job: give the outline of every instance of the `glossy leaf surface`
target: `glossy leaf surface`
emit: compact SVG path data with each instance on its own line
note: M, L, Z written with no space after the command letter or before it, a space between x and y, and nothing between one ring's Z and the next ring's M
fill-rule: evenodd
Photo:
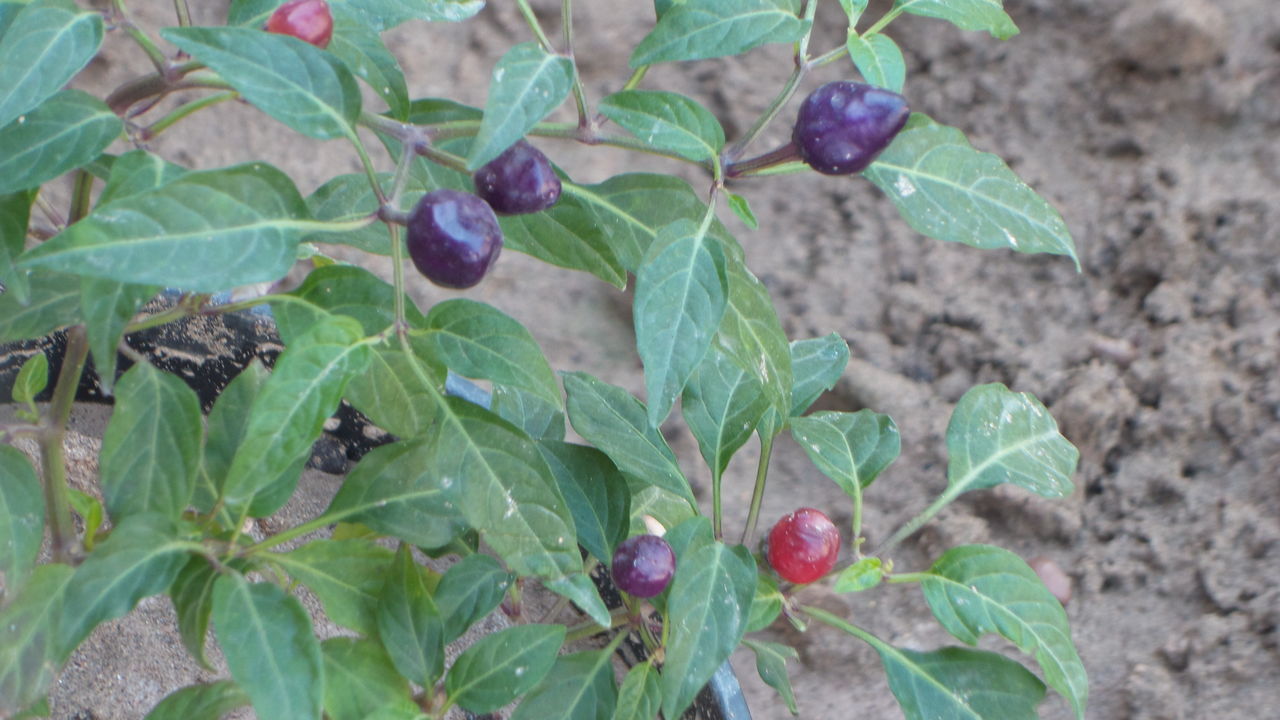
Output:
M104 25L100 14L82 10L66 0L38 0L28 4L10 20L8 28L0 39L0 67L6 68L6 72L0 74L0 127L6 126L56 93L95 56L103 38Z
M833 389L846 368L849 358L849 348L847 342L835 332L823 337L793 341L789 345L793 378L791 416L802 415L823 392Z
M790 646L772 642L747 639L742 642L755 653L757 671L761 679L780 695L792 715L798 715L796 700L786 665L787 659L798 660L798 652Z
M216 636L225 656L231 675L250 698L257 716L286 720L313 720L320 717L324 682L322 661L319 643L314 636L309 616L299 601L272 583L249 583L242 575L223 575L215 584L213 599L213 614Z
M913 14L945 20L964 30L986 30L999 39L1006 39L1018 33L1018 29L1013 21L1003 9L1003 0L896 0L894 8Z
M28 278L30 286L28 297L21 301L18 293L7 291L0 295L0 342L4 342L40 338L61 327L76 323L81 319L80 306L80 280L74 276L44 271L34 271Z
M642 403L623 389L609 384L583 373L570 373L563 376L568 397L568 411L571 424L579 434L605 453L624 472L646 483L650 483L687 500L692 505L696 505L689 484L682 473L675 456L659 431L649 424L647 411Z
M10 149L0 159L0 193L10 193L35 187L93 160L119 135L123 127L119 118L101 101L81 90L63 90L6 126L0 127L0 146Z
M579 652L559 657L543 681L526 695L512 716L510 720L542 720L552 717L565 720L609 720L617 699L617 691L613 677L612 654L603 650Z
M538 443L537 448L549 467L573 517L579 544L598 560L605 564L609 561L618 543L626 538L629 524L630 497L626 480L610 459L601 451L587 446L545 440Z
M404 677L423 687L432 687L442 674L444 667L444 624L439 610L419 568L407 546L402 545L395 558L379 595L376 611L377 635L396 670Z
M508 628L482 638L460 655L446 677L446 689L450 697L463 707L475 713L487 713L498 709L532 689L551 669L565 637L565 627L557 625L526 624Z
M847 48L850 56L861 75L870 84L901 93L905 82L906 66L902 51L889 36L878 33L862 36L851 34L847 41Z
M917 231L940 240L958 242L984 249L1003 248L1025 253L1045 253L1068 256L1079 266L1074 243L1060 214L1012 172L998 156L973 149L961 131L938 123L917 112L885 151L863 173L893 201L906 221Z
M548 53L536 43L526 42L511 48L498 62L492 73L483 119L468 156L468 167L474 170L489 162L526 134L533 126L563 102L572 87L575 72L572 59Z
M618 691L617 702L613 717L614 720L653 720L657 715L662 701L661 678L658 669L654 667L652 660L647 660L630 668Z
M316 540L289 552L275 556L273 560L286 569L292 577L312 590L320 600L328 617L335 623L367 635L376 633L376 610L380 593L392 566L393 553L389 550L366 539L347 539L343 540Z
M684 391L682 401L682 412L685 420L698 443L702 456L715 477L723 473L734 453L747 442L769 405L761 384L757 377L730 360L719 348L712 347L694 373Z
M781 430L792 406L791 389L793 381L790 347L767 289L741 262L732 262L728 264L729 294L728 305L714 344L734 363L753 374L762 385L771 407L767 410L758 430L761 435L771 437Z
M692 161L701 162L714 160L724 146L725 138L723 129L713 114L691 98L676 93L661 91L625 90L605 97L599 104L600 112L623 128L652 146L673 152Z
M1084 667L1071 640L1067 616L1061 604L1026 563L1009 551L987 545L970 545L952 548L935 562L920 584L933 614L949 632L964 642L975 645L982 634L995 633L1014 643L1022 651L1033 655L1039 663L1047 683L1070 701L1078 718L1083 718L1088 694L1088 682Z
M401 120L408 117L409 99L407 86L403 71L395 57L387 48L377 33L359 24L339 18L335 20L334 32L327 50L337 56L355 76L365 81L388 105L391 116Z
M20 589L33 567L43 539L45 512L42 486L31 463L23 452L7 444L0 446L0 581L0 606Z
M900 437L897 427L888 416L865 409L853 413L829 411L819 412L791 419L792 435L816 466L851 496L870 485L874 480L900 453Z
M380 711L391 709L402 711L410 718L418 709L412 699L408 682L398 674L387 654L376 641L336 636L320 643L324 667L324 701L325 715L332 720L366 720Z
M706 683L737 646L743 635L756 584L756 567L751 555L742 547L735 548L717 542L698 548L680 559L669 593L667 616L680 619L669 639L662 673L663 711L668 717L679 717Z
M43 697L61 666L64 654L60 649L57 628L60 618L63 594L73 571L68 565L46 564L36 568L20 591L6 598L0 609L0 716L18 713Z
M797 41L804 32L806 26L798 16L800 2L796 0L741 0L729 3L718 0L687 0L673 6L661 16L657 25L637 46L630 59L631 67L660 62L704 59L738 54L766 43Z
M647 396L648 424L655 429L666 418L689 378L702 360L724 313L727 300L727 284L724 254L718 244L690 220L675 222L661 231L645 255L637 275L633 313L637 349L643 362Z
M352 127L361 109L360 90L353 75L336 56L290 36L237 27L182 27L161 30L163 37L216 71L250 103L300 133L316 139L343 137L354 132Z
M135 365L121 377L117 387L117 400L103 436L100 457L100 478L106 508L115 523L129 515L153 512L176 519L191 500L200 463L202 423L200 404L195 392L178 376L158 370L148 362Z
M145 716L144 720L219 720L225 715L250 703L249 697L234 682L227 680L222 680L207 684L199 684L187 686L171 693L162 700Z
M300 233L296 220L306 216L306 207L290 179L279 170L259 163L190 173L166 185L109 203L23 256L22 265L134 283L166 286L213 293L236 286L274 280L284 275L293 264Z
M125 328L145 302L156 295L159 289L155 286L129 284L101 278L83 277L81 281L81 313L84 319L95 370L103 391L113 393L118 357L117 347L122 340Z
M457 639L474 623L494 610L501 601L512 579L511 575L492 557L478 554L467 556L449 568L439 582L433 597L444 624L444 642L450 643Z

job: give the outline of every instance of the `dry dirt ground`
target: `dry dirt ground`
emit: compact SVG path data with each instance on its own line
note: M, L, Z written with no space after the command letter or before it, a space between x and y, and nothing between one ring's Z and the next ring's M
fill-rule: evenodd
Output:
M963 542L992 542L1029 557L1047 555L1071 576L1075 593L1066 608L1093 686L1087 717L1101 719L1273 718L1280 707L1280 475L1280 123L1280 15L1273 0L1006 0L1022 34L1004 42L924 18L903 17L889 31L906 50L912 107L967 132L978 148L997 153L1061 210L1079 245L1082 274L1065 259L981 251L922 238L863 180L802 176L742 183L761 220L758 232L735 226L753 269L767 283L792 338L838 332L849 342L854 360L823 408L887 411L902 430L904 454L869 491L866 528L872 547L922 506L946 483L942 433L951 406L973 384L997 381L1041 397L1083 454L1072 497L1051 503L1013 489L967 495L898 551L899 569L923 569L944 547ZM624 296L602 283L507 253L473 297L493 303L528 324L557 369L585 370L639 392L643 386ZM477 19L459 26L408 26L391 35L415 96L442 95L480 104L494 60L513 42L529 39L511 2L495 0ZM251 108L221 108L154 146L177 161L207 167L263 156L293 173L304 190L358 165L346 146L293 139ZM822 628L801 636L777 625L766 634L798 643L802 658L792 671L803 718L899 717L872 651ZM768 48L747 57L659 68L645 84L693 94L720 116L731 138L745 128L790 71L786 49ZM139 677L119 668L122 654L170 656L149 644L113 649L109 645L62 679L57 717L137 718L166 691L161 670ZM648 2L593 0L578 5L578 54L590 96L599 98L624 78L626 54L651 18ZM896 644L927 649L949 642L912 589L895 587L864 595L812 597ZM849 504L788 441L775 453L763 524L802 503L826 508L843 524ZM674 169L648 158L542 143L577 181L593 182L629 169ZM145 69L136 51L114 38L86 78L96 88L111 86ZM787 717L746 653L734 658L756 719ZM741 526L755 453L748 447L725 483L730 527ZM826 2L812 43L819 52L842 42L835 2ZM671 443L700 483L707 478L688 432L671 425ZM143 20L168 23L169 2L133 0ZM225 0L192 3L206 22L224 18ZM1053 695L1041 709L1045 718L1068 718L1066 703ZM808 78L804 88L854 72L839 65ZM448 295L424 283L412 291L423 305ZM543 0L534 5L555 23L560 3ZM787 135L780 126L760 143L761 151ZM167 607L142 609L161 622Z

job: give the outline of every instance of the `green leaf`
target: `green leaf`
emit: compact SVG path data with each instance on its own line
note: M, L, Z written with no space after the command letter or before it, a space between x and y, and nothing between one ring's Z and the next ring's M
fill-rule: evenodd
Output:
M422 340L411 339L410 343L415 351L412 355L404 351L398 342L381 344L373 347L368 370L350 380L345 394L346 400L363 413L378 427L400 437L414 437L425 433L439 415L437 398L445 381L445 368L431 355Z
M601 563L610 562L617 544L626 538L629 524L630 497L626 480L610 459L603 452L591 447L543 439L537 445L537 449L547 463L566 502L572 516L579 544Z
M792 436L817 467L853 498L869 485L900 454L900 437L897 427L888 416L864 409L854 413L830 411L818 412L807 416L791 418Z
M395 319L394 310L395 294L393 286L366 269L358 266L335 264L313 269L298 287L289 294L331 314L347 316L357 320L366 336L378 334L391 327ZM282 339L290 345L324 315L306 310L299 311L300 304L293 302L273 303L273 311ZM405 297L406 318L410 325L417 326L422 324L423 316L410 299Z
M206 440L200 471L191 504L202 512L209 512L215 505L222 492L235 453L243 439L251 407L269 376L268 370L255 358L228 384L217 398L208 415Z
M159 188L189 173L187 169L169 162L158 156L144 150L132 150L121 155L113 161L107 181L97 200L99 206Z
M592 579L583 573L576 573L544 583L546 587L559 595L570 600L591 620L602 627L608 627L611 622L610 610L606 605Z
M612 661L612 653L606 649L573 653L559 657L543 681L530 692L511 716L511 720L544 720L552 717L564 720L610 720L617 698Z
M648 484L654 485L685 499L693 507L697 507L690 486L680 469L676 458L660 432L648 423L648 414L643 404L624 389L604 382L584 373L568 373L563 376L568 399L568 411L571 424L579 434L610 457L620 470Z
M651 516L666 528L672 528L697 514L695 508L686 498L651 484L644 480L629 476L628 481L632 494L631 513L628 535L641 534L649 532L644 521L645 516Z
M1073 241L1060 214L1014 174L998 156L974 150L960 130L937 123L917 112L886 150L863 174L893 200L905 220L917 231L940 240L959 242L982 249L1006 248L1025 253L1045 253L1068 256L1080 267Z
M45 564L37 567L22 588L0 605L0 715L7 717L28 707L43 697L58 672L63 656L59 649L57 630L66 585L73 574L72 567L60 564Z
M144 720L219 720L225 715L250 703L249 697L234 683L228 680L222 680L207 684L199 684L187 686L171 693L162 700L145 716Z
M306 207L290 179L275 167L256 163L187 174L162 187L123 198L99 208L52 239L25 253L19 264L132 283L175 287L202 292L216 292L240 285L277 280L293 266L300 232L297 219L306 217Z
M184 646L192 657L205 668L213 669L206 656L205 642L209 626L212 609L213 586L220 574L204 557L195 556L190 559L178 574L168 591L177 616L179 634Z
M58 329L80 321L80 280L74 276L44 271L34 271L28 277L29 293L25 303L21 302L17 293L7 291L0 295L0 343L40 338Z
M964 720L1038 720L1036 707L1044 697L1044 685L1023 666L996 653L952 647L930 652L921 652L891 647L887 645L875 646L884 664L890 687L908 720L925 720L942 717Z
M661 62L704 59L738 54L767 43L787 43L799 41L808 26L798 17L799 3L795 0L740 0L730 3L719 0L687 0L662 14L655 28L636 47L630 59L631 68Z
M30 405L34 403L35 397L47 387L49 379L49 365L47 356L42 352L37 352L24 362L14 382L11 393L12 401L17 404Z
M444 483L446 477L433 464L435 448L430 438L415 438L378 447L368 453L347 476L326 512L327 516L342 515L346 521L362 523L377 531L421 547L434 548L446 546L466 528L454 507L458 500L458 489Z
M1006 39L1018 33L1018 29L1011 18L1005 13L1002 7L1003 0L896 0L894 9L918 15L945 20L964 30L985 30L998 39Z
M890 37L879 33L863 36L850 33L846 44L850 57L865 80L872 85L888 89L901 94L905 83L906 66L902 51Z
M84 319L95 369L100 384L106 393L113 393L118 357L118 346L122 339L126 327L143 304L156 295L159 289L155 286L129 284L101 278L83 277L81 281L81 313Z
M706 206L685 180L665 175L642 174L623 174L596 185L563 184L562 198L576 197L595 214L597 222L625 271L636 273L643 257L660 230L679 219L699 220L706 215ZM732 243L732 239L718 221L713 221L711 231L714 236Z
M1067 616L1063 608L1030 567L1015 554L994 546L970 545L949 549L933 565L920 583L926 599L937 620L955 637L972 645L984 634L995 633L1014 643L1022 651L1033 655L1041 668L1047 683L1070 701L1078 719L1083 717L1088 694L1088 682L1084 667L1071 640Z
M549 54L536 43L528 42L514 46L499 60L492 73L483 119L467 160L469 169L475 170L495 158L523 136L537 123L563 102L571 90L575 72L573 61L567 57Z
M444 624L444 643L452 643L477 621L486 616L499 605L513 577L495 559L486 555L475 554L465 557L448 569L440 580L435 592L434 599Z
M516 428L476 405L450 397L445 406L447 415L436 438L434 466L445 486L457 482L461 512L468 522L513 571L521 575L535 575L546 581L581 572L582 565L571 515L549 469L531 440Z
M626 286L626 271L618 258L611 239L598 222L593 208L577 195L565 192L551 209L536 213L498 217L504 236L504 247L524 253L559 267L587 272L620 289ZM471 189L469 179L463 178L467 192Z
M359 343L361 331L356 321L343 317L332 317L303 336L279 357L272 374L254 400L242 443L236 452L228 471L224 495L229 508L243 507L259 494L269 494L277 488L267 483L278 483L290 489L297 480L297 474L282 475L308 454L326 419L336 410L348 380L363 370L368 362L368 347ZM279 508L253 507L256 516L267 515Z
M696 515L670 528L662 537L671 548L675 556L677 565L689 554L700 548L715 543L715 538L711 520L704 515Z
M689 378L702 360L724 313L727 291L724 254L717 242L691 221L683 220L664 228L649 249L638 271L633 311L637 348L643 362L648 402L648 423L655 428L666 418Z
M750 554L741 546L733 548L717 542L696 549L680 562L669 592L667 617L673 622L662 671L663 711L669 717L680 717L706 683L737 646L742 638L756 584L756 566Z
M840 4L845 11L849 19L849 27L853 28L867 8L869 4L869 0L840 0Z
M703 458L715 477L720 477L733 455L746 443L769 405L761 384L756 376L733 362L717 348L712 347L694 373L684 391L682 399L682 412L686 423L696 439Z
M5 294L12 296L12 300L22 303L28 302L29 288L26 274L17 268L15 264L16 258L24 251L30 211L35 195L34 190L0 195L0 284L5 287Z
M310 214L318 221L341 223L358 220L367 217L377 211L379 204L366 173L354 173L333 177L318 188L306 199ZM344 244L374 254L387 255L391 253L390 237L387 226L382 223L376 222L359 229L337 232L318 230L306 234L303 239L308 242ZM420 191L415 191L414 184L411 180L403 199L406 206L420 197ZM377 177L384 190L390 190L392 179L391 173L378 173Z
M762 385L770 406L757 429L762 437L773 437L781 430L792 408L791 389L793 380L790 348L767 289L741 262L729 262L728 267L729 291L728 305L718 333L713 345L740 367L752 373Z
M6 72L0 74L0 127L6 126L56 93L95 57L102 40L104 27L101 15L96 12L82 11L66 0L37 0L28 4L14 17L0 41L0 67L6 68Z
M480 378L525 389L558 406L562 399L555 377L534 337L517 321L489 305L464 298L456 298L438 303L431 308L425 322L426 334L421 335L422 341L454 372L465 377Z
M725 195L730 207L733 211L748 228L755 230L759 228L759 223L746 197L726 190Z
M0 37L1 39L18 14L27 4L28 0L7 0L4 2L0 2Z
M12 149L0 159L0 193L8 193L33 188L93 160L119 135L123 127L121 120L101 101L81 90L63 90L15 121L0 128L0 146Z
M757 583L746 625L745 632L749 633L763 630L773 623L780 614L785 598L781 593L776 579L769 574L759 573L757 579Z
M85 551L92 551L96 536L103 523L104 511L101 503L94 497L74 488L68 488L68 502L74 512L80 515L84 523L83 542Z
M962 397L952 414L947 430L947 446L949 455L947 496L952 497L968 491L988 488L1004 483L1010 483L1049 498L1067 497L1074 489L1070 479L1076 468L1080 452L1059 433L1057 424L1042 403L1029 393L1014 393L1002 384L995 383L973 387Z
M66 586L57 646L60 661L70 654L99 623L123 617L143 598L166 591L188 560L186 544L179 538L179 530L172 519L156 514L140 514L126 517L117 523L110 536L85 559Z
M883 579L882 559L875 557L864 557L841 571L837 576L832 589L838 593L858 592L877 586Z
M794 648L778 643L747 639L742 642L756 654L756 666L759 675L764 682L776 690L783 699L792 715L798 715L798 709L788 673L785 664L788 659L798 659L798 653Z
M650 659L632 667L627 673L619 690L613 720L654 720L660 708L662 697L660 674Z
M339 7L343 14L348 14L363 19L370 28L379 32L390 29L410 20L455 22L467 19L479 12L485 5L484 0L413 0L409 2L402 0L347 0Z
M364 720L379 711L390 708L412 713L417 710L412 698L408 682L398 675L395 667L381 646L374 640L343 637L333 637L320 644L324 667L324 715L332 720Z
M239 573L220 577L214 586L213 611L216 637L223 650L230 674L250 698L258 717L285 720L313 720L320 717L324 682L320 645L314 636L309 616L299 601L274 584L264 582L251 584Z
M676 93L661 91L625 90L606 97L600 101L599 111L624 129L656 148L670 151L695 162L715 161L725 142L724 130L711 112L692 99Z
M360 89L351 73L336 56L289 36L236 27L182 27L161 30L163 37L215 71L254 106L300 133L318 139L345 137L354 133L353 125L361 110Z
M461 654L450 669L446 679L446 690L450 699L473 713L487 713L498 709L532 689L552 668L565 637L565 627L558 625L526 624L505 629L481 639Z
M33 467L24 453L9 445L0 445L0 604L20 589L33 567L43 539L45 512L42 487ZM43 353L34 357L44 358Z
M802 415L823 392L834 388L848 363L849 357L848 344L836 332L823 337L794 341L789 344L793 377L791 416Z
M339 16L335 19L333 36L327 50L337 56L355 76L365 81L388 105L390 115L397 119L406 120L409 112L409 97L405 77L395 57L387 48L378 34L362 25Z
M396 670L404 677L423 687L433 687L444 671L444 625L442 617L425 582L423 575L407 545L401 545L380 593L376 610L377 634Z
M199 399L183 380L144 362L135 365L119 379L115 406L103 436L100 458L100 478L106 509L117 524L123 517L144 513L157 513L176 519L191 500L200 463L202 423Z
M552 404L537 394L509 385L495 384L492 392L491 411L520 428L532 438L540 440L560 441L564 440L566 419L562 403Z
M296 580L307 586L320 600L326 614L334 623L367 635L373 634L377 630L376 612L379 596L390 569L393 553L369 540L350 539L346 540L316 540L289 552L275 555L271 559L280 565Z

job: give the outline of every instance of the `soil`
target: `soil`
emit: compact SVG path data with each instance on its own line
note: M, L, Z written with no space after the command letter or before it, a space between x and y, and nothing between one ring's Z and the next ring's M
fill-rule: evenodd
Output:
M894 554L898 569L921 569L952 544L982 542L1049 559L1064 571L1074 590L1066 608L1092 684L1087 717L1105 719L1270 718L1280 706L1280 588L1280 243L1280 17L1272 0L1010 0L1005 5L1023 32L1006 42L908 15L889 30L905 51L912 108L965 131L978 148L998 154L1061 211L1078 244L1083 273L1063 258L978 250L921 237L906 226L889 202L866 181L805 175L740 183L761 221L757 232L732 224L754 269L770 290L789 336L800 339L838 331L849 343L853 360L836 390L820 401L821 408L890 413L903 433L903 454L867 494L866 533L872 549L945 486L944 428L952 405L972 385L996 381L1041 397L1082 455L1073 495L1054 502L1007 487L964 496ZM585 370L640 394L643 387L625 295L600 282L507 252L487 281L470 293L527 323L556 369ZM181 163L207 168L260 157L289 170L305 193L333 174L359 170L355 156L340 142L319 144L282 131L252 108L221 106L155 142L154 149ZM509 45L529 38L513 3L494 2L473 21L459 25L408 25L389 35L415 96L442 95L481 105L492 64ZM780 622L763 635L799 645L792 674L803 718L899 717L873 651L821 627L801 635ZM119 669L118 658L143 656L177 663L157 641L113 643L100 647L61 678L56 717L138 718L165 692L194 677ZM719 115L731 139L744 130L792 70L788 49L774 46L737 58L654 68L644 85L689 93ZM597 100L626 78L626 53L652 19L646 2L598 0L576 3L578 59L589 95ZM809 598L900 646L925 649L953 643L930 617L916 590L896 587L842 597L813 590ZM788 440L775 452L762 526L801 504L822 507L847 527L849 503ZM542 141L540 145L580 183L634 170L675 170L665 161ZM137 50L114 36L84 81L99 92L147 69ZM788 715L745 651L733 658L755 718L768 720ZM747 447L725 480L728 528L742 527L757 451ZM708 477L689 433L676 421L665 430L704 496ZM819 52L843 42L837 2L820 11L813 46ZM134 0L143 25L169 23L170 2ZM838 62L805 79L804 89L854 72ZM225 0L192 3L201 22L223 19ZM421 306L455 294L420 282L411 291ZM1067 703L1051 694L1042 717L1069 718ZM559 1L533 2L550 27L558 23ZM787 138L779 124L756 147L763 152ZM141 623L164 623L161 611L144 604ZM873 1L870 18L888 7Z

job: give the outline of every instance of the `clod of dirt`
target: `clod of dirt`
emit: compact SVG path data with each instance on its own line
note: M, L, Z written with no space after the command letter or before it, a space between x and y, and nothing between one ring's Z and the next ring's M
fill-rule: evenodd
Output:
M1203 0L1152 0L1147 2L1134 2L1114 17L1111 32L1122 59L1134 63L1146 71L1165 72L1176 70L1193 70L1213 64L1224 54L1228 40L1228 30L1225 15L1217 5Z

